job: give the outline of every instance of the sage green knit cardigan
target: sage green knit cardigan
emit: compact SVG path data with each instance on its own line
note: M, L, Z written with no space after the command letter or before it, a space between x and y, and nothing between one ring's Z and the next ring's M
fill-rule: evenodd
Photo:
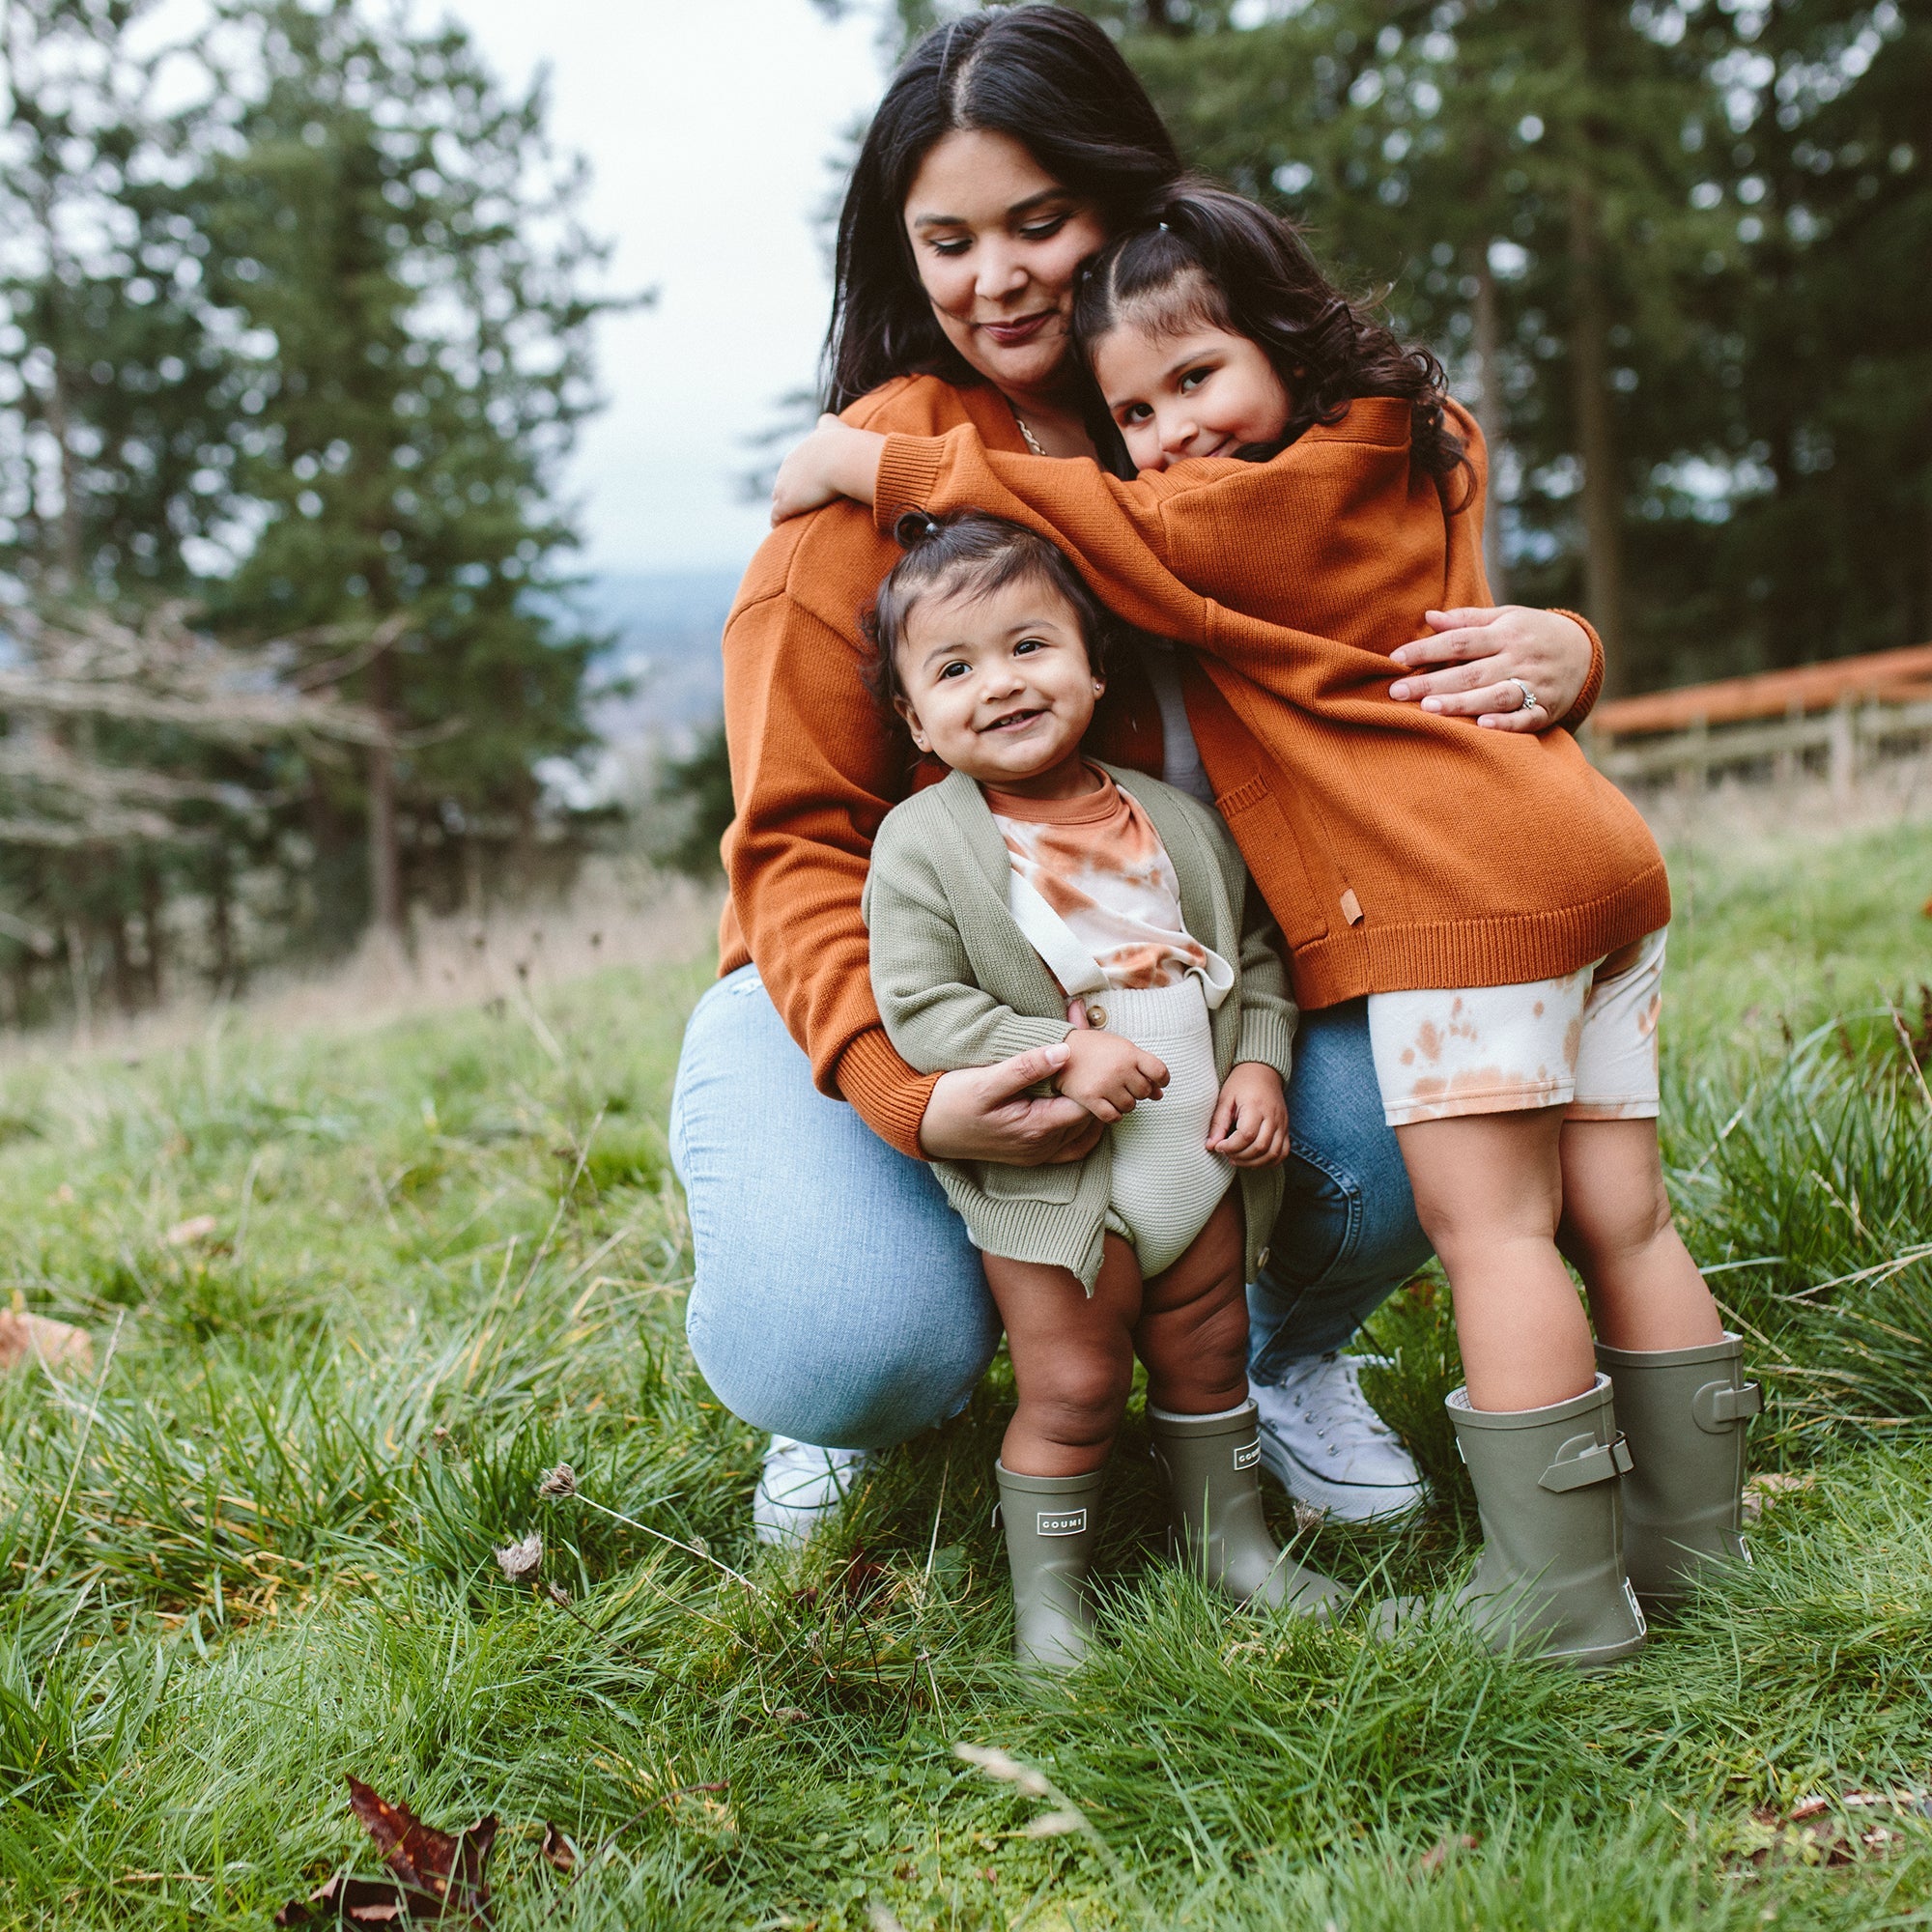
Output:
M886 1030L898 1054L923 1073L983 1065L1066 1037L1065 996L1009 914L1008 849L978 784L957 772L905 800L885 817L873 845L862 910L869 931L871 981ZM1161 781L1111 766L1101 767L1147 810L1175 867L1186 930L1236 966L1236 984L1211 1018L1215 1064L1222 1080L1237 1062L1263 1062L1288 1079L1297 1012L1275 944L1274 926L1229 833L1216 813ZM1091 1292L1100 1265L1111 1183L1110 1135L1081 1163L1028 1167L986 1162L933 1162L934 1170L975 1242L985 1253L1069 1267ZM1279 1208L1284 1180L1279 1168L1238 1170L1246 1220L1247 1278L1253 1280Z

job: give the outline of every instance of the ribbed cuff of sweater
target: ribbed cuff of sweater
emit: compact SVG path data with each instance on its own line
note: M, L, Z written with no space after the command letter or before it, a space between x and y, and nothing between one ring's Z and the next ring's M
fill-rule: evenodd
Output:
M1236 1062L1257 1062L1274 1067L1286 1084L1292 1072L1294 1023L1277 1010L1258 1008L1243 1011L1235 1056Z
M1592 648L1591 664L1583 687L1569 711L1556 723L1574 732L1582 724L1598 700L1604 684L1605 668L1605 649L1601 637L1587 619L1579 613L1566 610L1554 610L1551 613L1570 618L1584 630Z
M892 535L900 517L909 509L923 508L936 489L945 446L939 439L918 438L896 433L887 436L881 456L874 497L875 526L884 533Z
M838 1093L880 1138L910 1158L924 1160L918 1136L927 1103L940 1076L918 1074L893 1048L882 1026L858 1033L841 1053L833 1074Z

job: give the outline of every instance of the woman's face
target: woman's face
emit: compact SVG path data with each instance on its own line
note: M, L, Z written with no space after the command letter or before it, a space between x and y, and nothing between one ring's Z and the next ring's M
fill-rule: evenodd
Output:
M1068 351L1074 279L1080 263L1102 247L1106 237L1094 207L1047 175L1022 143L1003 133L954 129L929 150L906 196L904 218L920 278L946 337L973 368L1009 396L1050 392L1060 386Z

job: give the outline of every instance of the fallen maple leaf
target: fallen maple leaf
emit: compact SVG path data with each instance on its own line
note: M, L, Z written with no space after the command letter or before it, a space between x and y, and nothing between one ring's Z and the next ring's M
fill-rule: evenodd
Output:
M413 1919L449 1919L489 1932L487 1867L499 1821L492 1814L453 1835L424 1826L405 1804L389 1804L368 1785L350 1775L351 1807L369 1833L396 1882L357 1879L340 1871L306 1900L292 1901L276 1915L275 1923L283 1928L327 1918L366 1925L385 1925L407 1915Z
M568 1874L574 1869L578 1855L572 1843L555 1824L546 1821L541 1848L541 1856L559 1871Z

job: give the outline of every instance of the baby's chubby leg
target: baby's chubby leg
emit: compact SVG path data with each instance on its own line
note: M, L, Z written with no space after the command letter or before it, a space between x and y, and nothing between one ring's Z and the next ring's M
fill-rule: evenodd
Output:
M1070 1269L984 1255L987 1283L1005 1321L1019 1401L1003 1441L1001 1463L1008 1471L1037 1477L1065 1477L1094 1472L1104 1465L1122 1419L1131 1385L1135 1328L1141 1318L1143 1284L1132 1245L1109 1233L1095 1288L1090 1298Z
M1218 1414L1248 1400L1246 1366L1248 1324L1244 1277L1244 1233L1239 1190L1231 1187L1191 1245L1164 1272L1145 1284L1142 1314L1132 1339L1149 1374L1149 1401L1153 1406L1176 1415Z

